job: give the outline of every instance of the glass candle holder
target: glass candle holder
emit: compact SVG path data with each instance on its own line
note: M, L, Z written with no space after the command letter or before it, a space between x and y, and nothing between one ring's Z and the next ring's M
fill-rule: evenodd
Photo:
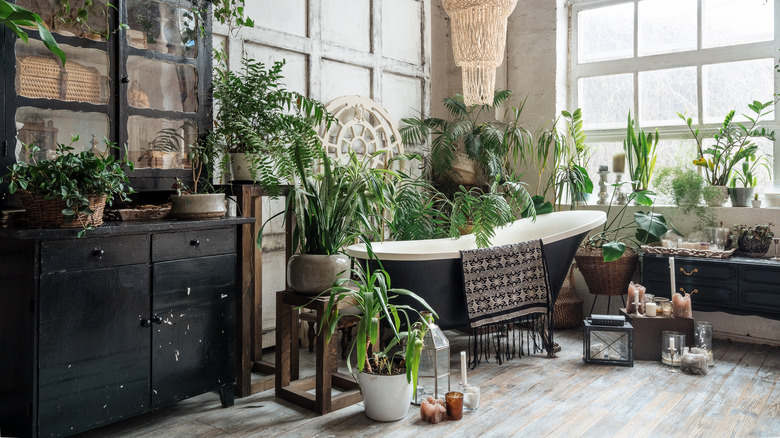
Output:
M671 317L673 308L670 300L666 298L660 297L656 297L655 299L657 312L662 316L667 317Z
M463 409L467 411L473 411L477 410L479 406L480 394L480 388L476 386L468 384L466 385L461 384L461 390L463 394Z
M661 355L663 364L678 367L680 366L680 360L684 351L685 343L685 334L681 332L667 330L662 332L662 340Z
M704 321L695 321L694 334L696 347L700 348L707 351L708 359L708 366L714 366L713 343L713 328L711 323Z
M463 411L463 406L464 396L462 392L451 391L446 394L445 399L446 414L449 419L454 420L458 420L462 419Z

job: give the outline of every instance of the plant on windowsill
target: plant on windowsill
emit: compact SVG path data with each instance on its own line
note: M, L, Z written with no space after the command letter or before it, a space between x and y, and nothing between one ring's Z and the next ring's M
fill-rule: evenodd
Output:
M647 134L640 128L638 120L633 120L629 111L628 117L627 132L627 136L623 143L623 147L626 154L628 169L628 173L633 191L648 191L656 162L656 149L659 139L657 128L654 134Z
M338 327L338 321L344 316L358 317L357 334L352 342L350 353L356 349L358 379L361 389L366 415L370 418L380 421L395 421L406 417L412 398L413 390L417 385L417 375L427 322L414 307L394 304L394 299L400 296L406 296L419 303L420 307L436 315L435 311L420 297L406 289L391 288L391 276L380 266L372 270L359 264L351 272L353 279L345 278L338 280L328 292L329 300L319 327L326 330L326 338L329 342ZM381 351L373 351L372 346L380 347L380 325L391 328L392 336L386 348ZM340 308L339 303L349 303L348 307ZM351 360L347 360L348 366L353 373ZM409 311L416 317L410 320ZM402 330L406 331L406 337L401 334Z
M732 178L730 182L729 190L732 206L737 207L748 207L748 204L758 183L758 173L761 167L765 169L768 175L771 175L771 169L769 160L762 154L758 152L757 153L746 157L742 162L741 168L734 169Z
M774 141L774 132L758 126L761 120L772 112L773 101L763 102L755 101L747 106L752 111L751 115L744 114L749 123L745 124L734 121L735 111L733 110L728 113L714 138L714 143L709 146L705 146L705 136L700 133L700 128L692 128L692 117L678 113L679 117L683 119L697 144L697 158L692 163L703 168L705 178L712 188L705 191L705 200L712 206L722 206L728 196L727 185L730 180L733 168L747 157L755 154L759 148L754 139L763 138Z
M555 148L556 172L554 184L556 191L557 210L560 210L563 203L567 197L571 203L571 209L575 209L579 203L587 201L593 190L593 183L586 169L590 154L589 148L585 142L585 136L583 128L582 111L578 108L574 112L562 111L561 115L566 123L566 129L564 133L556 133L555 137L557 144Z
M760 208L761 206L761 200L759 199L759 195L758 193L754 193L754 196L752 201L751 202L753 208Z
M29 162L20 161L9 166L10 173L1 178L9 183L9 193L13 194L18 191L27 212L28 225L35 227L82 228L77 237L83 237L89 229L102 224L103 210L106 204L111 205L115 196L128 202L127 194L133 192L123 166L132 171L133 163L128 160L126 152L123 159L117 159L112 152L118 147L104 138L106 149L103 155L97 155L88 150L76 153L73 144L79 141L79 136L73 136L69 145L58 144L52 159L35 159L40 149L34 144L24 146Z
M700 232L705 228L718 226L717 216L713 207L702 205L702 200L706 191L711 188L700 174L691 168L667 167L659 170L656 176L654 184L660 193L670 196L673 204L678 208L672 210L670 219L685 218L694 215L696 219L693 229Z

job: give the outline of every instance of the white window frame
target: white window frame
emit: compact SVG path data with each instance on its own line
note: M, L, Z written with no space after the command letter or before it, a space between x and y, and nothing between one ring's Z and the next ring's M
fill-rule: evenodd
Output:
M639 108L639 72L684 67L697 67L697 123L704 135L710 135L717 132L718 123L704 125L702 82L702 66L705 65L768 58L774 59L776 64L780 54L780 4L774 4L774 41L769 41L721 47L702 48L702 0L697 0L697 49L657 55L638 56L638 0L570 0L569 91L569 108L579 107L578 85L579 79L597 76L632 73L633 77L633 104L631 110L635 117L640 117ZM624 59L590 62L579 64L578 57L578 15L580 11L626 3L634 3L633 56ZM625 128L613 129L585 130L589 142L609 142L622 141L625 136ZM646 130L658 129L662 140L691 139L691 134L685 125L678 126L642 126ZM773 115L766 119L761 125L776 132L776 137L780 137L780 108L775 108ZM777 183L780 179L780 140L776 140L773 147L773 180ZM780 93L780 74L775 70L774 77L774 93ZM735 108L736 112L749 111L745 108Z

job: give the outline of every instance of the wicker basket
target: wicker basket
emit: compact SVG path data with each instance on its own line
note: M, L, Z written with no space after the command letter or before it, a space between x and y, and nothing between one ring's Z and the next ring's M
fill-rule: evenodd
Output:
M91 67L87 67L72 61L67 62L64 70L60 65L59 61L50 57L33 55L19 58L18 63L17 86L18 94L29 98L42 98L95 103L105 103L106 99L101 97L101 90L103 81L97 69Z
M553 321L555 329L566 329L579 327L582 323L583 319L583 300L579 298L575 288L573 275L574 265L572 265L560 291L557 299L554 304Z
M26 220L28 226L38 228L80 228L86 225L99 226L103 224L103 214L107 198L107 194L97 195L88 195L90 209L94 212L89 215L79 213L78 218L69 223L65 224L65 216L61 213L66 207L65 201L61 199L45 199L41 196L23 190L19 192L23 204L26 210Z
M598 295L617 296L626 294L628 285L632 279L638 260L638 254L632 249L628 247L622 257L612 262L604 262L601 250L596 248L580 247L575 256L576 262L583 276L591 294Z

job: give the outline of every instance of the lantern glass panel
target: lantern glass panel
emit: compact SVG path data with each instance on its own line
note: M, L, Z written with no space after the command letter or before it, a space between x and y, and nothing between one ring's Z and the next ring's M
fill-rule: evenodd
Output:
M450 353L449 342L441 329L435 324L429 322L429 326L423 340L423 348L421 352L420 362L418 370L418 387L415 393L415 402L419 403L428 396L441 397L450 390Z

